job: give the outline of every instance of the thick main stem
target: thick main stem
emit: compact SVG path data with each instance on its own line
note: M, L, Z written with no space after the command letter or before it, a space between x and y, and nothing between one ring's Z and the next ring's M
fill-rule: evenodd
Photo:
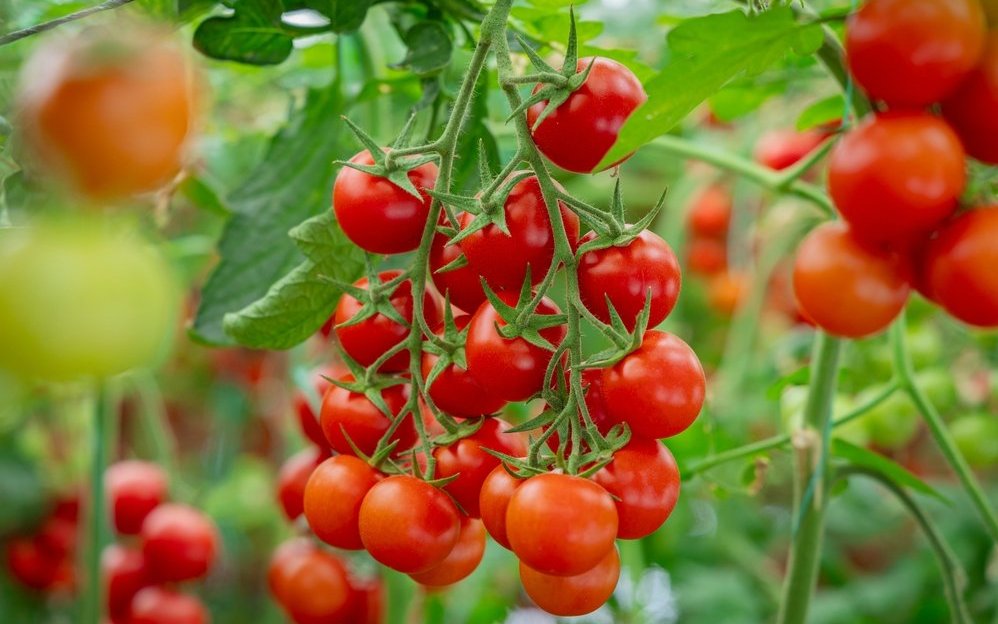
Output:
M87 517L87 540L85 552L85 588L82 598L82 624L97 624L101 623L102 599L102 583L100 565L100 558L108 532L104 485L104 472L108 462L109 448L108 440L112 425L106 382L102 380L98 382L95 399L90 478L90 494Z

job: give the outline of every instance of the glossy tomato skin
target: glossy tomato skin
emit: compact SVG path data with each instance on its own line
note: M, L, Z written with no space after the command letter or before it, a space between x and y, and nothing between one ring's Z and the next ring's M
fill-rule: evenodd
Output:
M305 488L304 511L310 527L318 538L334 547L350 550L358 550L362 548L359 529L359 516L361 504L365 496L381 477L379 473L362 460L349 455L338 455L322 462L311 475Z
M132 601L126 622L130 624L209 624L210 617L205 607L197 597L180 593L175 590L162 586L145 587L137 593Z
M885 329L902 310L908 298L910 289L905 268L895 256L863 245L852 236L850 228L841 222L828 222L812 230L798 248L793 271L794 294L803 314L820 328L835 336L857 338L875 334Z
M506 532L513 551L524 564L539 572L561 576L581 574L597 565L613 547L618 527L617 512L612 499L606 490L591 480L565 474L547 473L529 478L514 491L509 503L506 520Z
M850 72L862 88L874 99L882 100L892 107L920 108L941 100L953 90L975 65L983 49L986 25L983 12L977 0L869 0L847 20L844 45Z
M168 497L167 475L161 467L153 463L135 460L126 460L110 465L105 474L105 481L112 510L115 527L120 534L127 535L138 534L147 515Z
M965 183L965 155L959 139L946 122L929 114L917 112L897 112L872 116L842 138L831 152L828 173L828 189L836 206L856 237L872 244L904 247L925 236L954 211Z
M293 400L301 431L305 438L318 447L324 449L328 449L329 445L320 425L319 416L312 404L312 399L299 389L295 393ZM345 370L339 366L329 366L314 371L310 374L318 403L321 408L321 400L332 384L326 379L339 378L345 374Z
M303 514L305 489L311 475L318 466L329 455L324 451L314 447L304 449L287 459L281 467L277 475L278 487L278 500L286 518L292 522Z
M966 323L982 327L998 327L998 206L990 206L967 211L943 226L934 239L929 242L924 255L922 273L934 298L949 314Z
M951 125L959 136L968 154L978 160L991 164L998 164L998 116L993 114L998 106L998 31L992 31L988 36L985 52L978 66L942 104L943 116Z
M515 457L524 457L527 451L526 443L521 434L505 432L513 426L498 418L490 418L484 420L480 428L473 434L449 445L435 449L433 454L437 461L437 478L457 477L442 488L454 498L465 514L473 518L480 517L479 501L482 485L487 477L500 462L498 458L488 453L485 449L496 451Z
M460 418L472 418L494 414L505 406L505 401L492 395L482 384L478 383L468 370L462 368L455 363L451 363L434 380L429 389L429 394L437 408L453 416ZM422 357L422 372L424 379L428 379L439 357L424 350ZM453 319L458 330L462 330L470 323L471 316L461 314ZM438 328L438 333L443 333L442 326Z
M525 481L511 475L504 466L500 465L493 469L483 483L480 493L479 504L480 516L487 531L497 543L507 549L511 550L506 527L506 516L510 500L514 492Z
M698 415L705 399L705 375L699 359L687 344L673 334L651 330L644 335L642 345L613 366L603 369L601 381L604 400L608 413L615 421L628 424L633 435L654 439L672 436L682 432L692 424Z
M442 296L446 296L452 305L467 313L473 313L486 298L477 272L468 265L452 270L444 272L437 271L457 259L462 253L459 245L450 245L447 237L439 233L434 236L430 251L429 262L431 277L435 286Z
M177 582L199 578L205 576L215 561L219 548L219 536L214 523L199 510L182 504L168 503L159 506L146 517L140 535L143 555L151 578L158 582Z
M778 171L786 169L797 163L820 145L828 137L827 133L820 130L814 129L801 132L791 129L780 129L766 132L759 138L754 151L754 157L756 161L765 166Z
M365 395L353 392L337 386L331 386L324 397L320 415L320 423L329 444L337 453L354 455L354 451L347 438L365 455L371 455L377 447L378 442L390 426L389 419ZM410 389L408 385L395 385L382 390L381 395L386 405L393 414L397 414L405 407ZM397 429L393 438L399 440L396 450L400 452L411 448L417 439L416 428L409 415ZM344 380L352 381L352 377L343 377Z
M397 571L409 574L424 572L443 562L457 542L460 534L460 514L447 494L427 483L409 475L395 475L385 479L374 486L363 500L360 511L360 535L364 546L375 560Z
M687 219L689 228L694 236L713 238L723 238L727 236L732 216L733 204L731 193L723 186L719 184L710 184L699 192L690 206Z
M334 314L336 335L344 351L362 366L367 367L374 363L381 355L407 338L410 329L379 313L355 325L344 327L340 326L358 314L362 307L361 302L345 292L340 299ZM393 292L390 298L392 306L407 323L412 323L413 313L412 285L410 280L405 280ZM431 327L441 321L439 302L431 291L425 291L423 301L424 316ZM381 368L381 372L395 372L407 369L409 364L408 352L403 350L386 361ZM381 272L378 278L384 283L398 276L401 271L393 270ZM368 278L361 278L354 285L365 290L368 285Z
M543 385L546 368L552 357L552 353L528 342L522 338L506 339L495 330L497 324L501 327L506 325L489 301L485 302L473 316L469 325L466 346L466 357L469 372L482 385L489 388L493 395L507 401L522 401L539 391ZM555 346L563 340L567 331L564 324L541 330L540 335ZM535 310L539 314L555 314L560 311L551 300L545 297ZM500 299L510 305L515 305L517 296L511 293L500 293Z
M333 207L339 225L350 240L371 253L393 254L411 251L418 247L429 212L431 200L424 190L432 189L436 182L437 168L434 163L427 163L408 172L408 178L420 193L420 200L385 178L376 176L344 166L337 175L333 189ZM352 157L351 162L363 165L374 165L369 151L365 150Z
M610 323L611 317L606 299L609 298L628 330L633 331L649 291L651 300L648 327L653 327L665 319L673 308L679 295L681 284L681 272L678 260L668 243L654 233L645 230L624 247L610 247L587 252L579 260L578 282L582 302L592 313L605 323ZM582 238L583 244L596 238L595 232Z
M556 166L575 173L591 173L617 140L618 133L626 120L647 98L640 81L627 67L611 59L587 57L578 60L577 71L582 72L592 63L592 68L585 82L575 91L535 129L534 125L547 105L545 100L527 109L527 120L532 130L532 136L540 151Z
M552 263L555 249L554 234L538 179L532 175L517 183L506 198L504 206L506 224L509 234L505 234L496 225L489 225L459 242L459 247L468 259L468 265L474 273L482 277L494 291L508 290L519 293L529 267L531 282L536 285L543 279ZM559 201L560 212L569 242L573 249L577 246L580 228L578 217ZM466 213L462 216L462 227L467 226L474 216Z
M486 532L481 520L466 517L461 519L461 527L459 539L445 559L438 565L422 573L415 573L411 575L414 580L422 585L429 587L445 587L461 581L472 573L478 566L483 558L486 542Z
M335 555L317 548L301 550L285 559L280 588L280 602L296 624L335 624L348 622L348 617L354 612L356 597L350 582L349 572L343 561Z
M618 539L639 539L653 533L668 519L674 508L680 492L680 475L674 458L666 446L655 440L633 437L626 446L616 452L612 461L593 476L593 480L614 496L619 520Z
M113 617L120 617L128 612L134 596L150 583L144 559L140 550L129 548L120 544L110 544L104 549L101 559L101 571L104 579L108 612Z
M620 569L620 559L616 548L612 547L597 565L577 575L567 576L550 575L534 570L521 561L519 567L521 582L528 596L543 610L554 615L565 617L585 615L594 611L607 602L612 595L619 579Z

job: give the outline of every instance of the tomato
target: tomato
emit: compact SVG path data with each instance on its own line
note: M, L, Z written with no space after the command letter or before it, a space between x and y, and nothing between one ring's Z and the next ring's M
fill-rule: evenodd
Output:
M453 498L467 515L474 518L480 517L479 500L482 485L487 477L500 462L499 458L487 453L485 448L516 457L526 456L527 447L522 434L505 432L513 426L498 418L485 419L479 430L471 435L449 445L435 449L433 454L437 461L437 478L445 478L457 475L455 479L442 487Z
M458 541L460 530L460 514L446 493L410 475L395 475L385 479L371 488L361 505L359 526L362 543L375 560L397 571L409 574L424 572L442 563Z
M712 277L708 284L708 305L720 315L728 318L732 317L747 299L749 295L750 285L748 276L739 272L725 271Z
M298 417L300 427L305 438L318 447L324 449L328 449L328 442L321 428L318 415L313 408L312 399L300 390L296 390L293 399L295 411ZM329 366L315 371L311 375L315 395L319 400L320 407L322 399L331 385L327 378L337 378L345 374L342 366Z
M72 38L43 46L23 68L20 98L21 119L26 140L43 164L76 191L94 200L116 199L157 189L179 173L195 123L195 86L189 62L166 31L131 27L90 29Z
M617 537L624 539L639 539L654 532L666 521L676 504L680 490L680 475L675 460L669 450L662 444L655 440L633 437L626 446L616 452L612 461L593 476L593 480L601 486L615 498L619 521Z
M547 106L546 100L536 104L527 110L527 121L532 130L532 137L540 151L559 168L578 173L591 173L617 140L618 134L625 121L647 98L640 81L626 66L610 59L589 57L578 59L577 71L582 72L592 63L592 68L585 82L534 129L534 124Z
M23 585L32 589L39 590L48 589L55 584L58 573L58 561L42 549L35 540L28 538L15 538L6 543L6 566L11 576Z
M315 543L309 538L300 537L290 539L280 544L273 553L269 562L267 572L267 583L271 594L277 602L283 605L287 602L287 598L290 593L290 578L294 571L308 558L308 554L317 549Z
M379 313L355 325L344 327L339 326L355 317L361 309L362 303L346 292L340 299L334 315L336 324L335 333L344 351L362 366L370 366L384 353L409 337L410 329ZM393 307L408 324L412 322L413 316L412 282L406 279L391 293L390 300ZM424 318L431 327L441 321L439 305L432 292L425 291L423 301ZM381 367L381 372L393 372L405 370L409 367L409 353L403 350L387 360ZM394 270L381 272L378 279L386 283L399 275L401 271ZM354 285L365 290L368 285L368 278L361 278Z
M980 327L998 327L998 244L998 206L990 206L965 212L942 227L934 239L929 242L925 253L921 271L935 300L950 314L963 322Z
M328 456L326 452L314 447L310 447L300 451L286 460L279 470L277 477L277 486L278 500L285 515L291 522L303 514L305 489L312 473Z
M355 607L356 596L350 582L349 573L343 561L333 554L316 548L304 549L287 559L281 591L281 603L296 624L346 624Z
M601 435L606 436L616 423L607 412L602 392L601 371L597 369L584 369L581 373L581 385L585 395L585 403L590 419ZM555 432L547 440L548 446L553 452L557 452L561 442L559 434ZM571 382L567 373L565 377L566 387ZM587 445L583 442L583 449L587 450ZM568 446L566 453L571 451ZM582 417L580 409L580 419Z
M305 516L311 529L319 539L335 547L350 550L358 550L363 547L359 531L359 516L361 504L368 491L380 480L380 474L361 459L348 455L340 455L326 460L317 467L308 480L305 490L304 501Z
M619 555L615 547L611 547L597 565L577 575L563 576L546 574L532 569L523 560L519 564L521 582L528 596L543 610L554 615L566 617L584 615L596 610L610 599L617 584L620 573L620 562Z
M421 195L418 199L386 178L373 175L344 166L337 175L333 189L333 208L339 225L350 240L360 247L372 253L395 254L415 250L419 245L429 213L431 200L425 191L434 187L438 173L437 166L430 162L409 171L407 176ZM373 165L374 161L369 151L365 150L352 157L351 162L363 165Z
M965 149L969 155L981 161L991 164L998 164L998 121L992 113L998 106L998 31L992 31L988 36L985 52L978 66L942 104L943 115L959 136Z
M442 562L429 570L411 575L414 580L422 585L430 587L444 587L459 582L471 574L479 565L483 557L486 544L486 531L481 521L473 518L462 518L459 539L451 551Z
M219 547L219 537L214 523L199 510L182 504L170 503L158 506L146 518L140 534L143 555L151 576L157 582L176 582L204 577L215 561Z
M391 423L388 418L364 395L332 385L323 398L320 416L320 423L331 448L340 453L354 455L348 439L365 455L373 454L381 437L387 432ZM410 390L409 385L395 385L381 391L382 399L393 414L399 414L407 402ZM407 415L391 438L398 441L396 451L400 452L411 448L418 438L411 415ZM352 381L352 377L346 376L343 380Z
M660 438L673 436L687 429L697 417L704 402L706 382L703 369L697 356L687 344L672 334L655 330L646 332L641 346L614 365L603 370L601 380L604 402L610 417L629 426L633 435L649 438Z
M679 295L681 283L681 270L677 259L668 243L654 233L644 230L626 246L606 248L587 252L579 259L578 280L581 299L586 308L606 324L611 318L607 302L608 298L628 329L633 331L650 291L651 304L648 326L652 327L663 321L673 308ZM582 243L595 239L595 232L583 236Z
M113 617L120 617L128 612L134 596L142 589L148 585L149 581L144 559L140 550L134 549L118 544L111 544L104 548L101 559L101 572L104 579L108 612Z
M724 271L727 267L727 248L726 241L720 240L695 237L687 243L687 267L693 273L701 275L712 275Z
M347 624L383 624L385 620L385 590L382 582L378 577L363 580L351 579L355 595L355 610Z
M439 233L434 236L431 246L429 260L429 268L432 280L438 291L449 298L450 303L463 311L473 313L486 298L481 285L480 277L476 271L467 264L460 268L444 272L437 271L453 261L462 254L461 247L457 245L449 245L447 237Z
M506 519L506 532L513 551L524 564L540 572L562 576L577 575L596 566L613 547L618 527L618 517L614 502L606 490L591 480L565 474L548 473L530 477L514 491L509 503Z
M845 48L849 70L860 86L872 97L897 107L922 107L944 99L972 69L981 55L985 37L985 19L978 0L868 0L861 9L849 17L846 25Z
M755 160L765 166L778 171L785 170L796 164L820 145L828 136L827 132L816 129L801 132L791 129L769 130L761 135L755 147L754 154Z
M429 394L437 408L453 416L461 418L471 418L493 414L501 409L505 405L505 401L490 394L486 387L478 383L467 370L462 368L455 363L452 363L435 378L429 389ZM422 372L424 379L428 378L439 357L424 350L422 357ZM470 323L471 316L461 315L453 319L458 330L462 330ZM438 328L438 334L443 332L442 326Z
M139 591L133 599L127 620L128 624L209 624L210 616L202 603L197 597L183 594L164 586L146 587Z
M899 450L904 448L913 441L920 428L921 422L918 410L907 394L903 392L896 392L862 416L861 420L869 433L872 440L878 448L889 450ZM858 402L862 403L876 393L877 388L871 388L859 396Z
M483 525L496 542L505 548L511 549L507 534L506 525L507 512L510 500L514 492L525 481L511 475L504 466L500 465L492 470L484 481L480 492L479 509Z
M71 220L0 232L0 351L0 368L20 376L65 381L89 376L104 377L147 364L159 357L172 340L177 299L169 267L156 251L131 233L98 223Z
M515 184L504 203L505 221L509 234L505 234L495 225L489 225L459 242L460 251L467 257L471 270L483 278L494 291L508 290L519 293L529 266L531 281L534 285L541 281L552 264L555 246L552 225L542 195L538 178L530 176ZM569 242L574 250L578 241L580 226L578 217L559 201L559 208ZM462 227L467 226L474 216L466 213L462 216Z
M732 215L733 203L731 193L723 186L719 184L711 184L704 188L696 195L691 203L687 217L689 229L693 235L698 237L722 239L726 237L729 229Z
M872 116L842 138L831 153L828 175L828 189L836 206L857 237L871 243L903 246L924 236L955 210L965 182L965 154L957 136L943 120L921 112L898 112Z
M552 353L528 342L522 337L507 339L500 335L496 328L506 325L492 305L486 301L470 320L466 344L466 358L469 372L482 385L489 388L492 395L507 401L523 401L542 389L546 369L552 357ZM540 330L540 335L554 346L564 339L567 331L564 324ZM535 310L539 314L555 314L561 312L553 302L545 296ZM501 293L500 299L510 305L515 305L517 296L511 293Z
M960 417L948 425L957 446L971 466L983 470L990 469L998 465L998 420L994 413L985 413L981 412Z
M135 460L127 460L118 462L108 467L105 473L105 481L109 503L112 509L114 525L118 533L125 535L135 535L140 532L143 522L150 512L166 500L168 496L167 475L161 467L153 463Z

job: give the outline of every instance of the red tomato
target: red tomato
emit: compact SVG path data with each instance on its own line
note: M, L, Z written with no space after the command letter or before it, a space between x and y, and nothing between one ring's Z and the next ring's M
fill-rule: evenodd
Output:
M984 54L978 66L942 104L943 115L959 136L968 154L977 159L990 164L998 164L998 116L993 114L998 107L998 31L992 31L988 37Z
M698 237L724 239L727 235L732 217L733 201L731 195L727 188L719 184L710 184L697 194L690 206L688 217L689 228L693 235Z
M340 455L326 460L317 467L308 480L304 496L304 511L310 527L318 538L334 547L357 551L363 547L359 531L359 516L361 504L368 491L380 480L380 474L366 463L351 455Z
M606 410L615 421L628 424L633 435L654 439L677 435L690 426L697 417L704 402L706 381L701 363L691 348L679 338L666 332L649 331L644 335L642 345L613 366L603 369L601 383Z
M872 97L898 107L923 107L940 100L950 93L973 68L981 54L984 44L986 26L983 12L977 0L868 0L861 9L849 17L846 25L845 48L850 71L862 88Z
M712 275L724 271L727 267L727 246L725 241L720 240L695 237L687 243L687 268L693 273L701 275Z
M355 610L352 617L348 620L349 624L385 624L385 590L382 582L378 577L363 580L351 579L355 595Z
M506 325L489 301L485 302L473 316L470 322L465 349L468 369L472 376L495 396L507 401L523 401L542 389L544 381L544 374L553 354L520 338L506 339L497 332L496 326L502 327ZM540 335L553 345L560 343L568 332L563 324L540 331ZM559 310L552 300L545 297L536 308L537 314L557 314ZM515 305L517 296L511 293L502 293L499 298L509 305Z
M708 284L708 302L711 308L722 316L731 318L747 298L749 294L750 285L748 276L738 272L725 271L712 277Z
M52 512L53 516L73 522L78 521L80 504L80 499L78 494L65 494L56 499L55 505Z
M76 520L68 520L52 514L43 523L36 532L34 539L40 548L50 556L59 557L71 556L76 548L78 526Z
M120 534L133 535L140 533L143 522L150 512L162 503L168 496L167 476L162 468L154 463L127 459L109 466L105 474L105 482L116 528Z
M605 436L616 423L612 419L607 412L602 392L601 373L600 369L584 369L581 374L581 384L585 394L585 402L589 416L599 432ZM547 439L549 448L556 453L560 443L560 435L556 432ZM566 373L566 385L570 382ZM565 450L570 451L570 447Z
M618 134L625 121L647 98L642 86L635 75L625 66L611 59L587 57L578 60L577 71L582 72L592 63L592 68L585 82L576 90L534 130L534 124L547 105L545 100L527 109L527 120L532 130L532 136L540 151L559 168L578 173L588 173L593 171L617 140Z
M548 473L530 477L514 491L509 503L506 519L507 536L514 552L524 564L540 572L562 576L581 574L597 565L613 548L618 526L618 518L613 499L602 487L590 480L565 474Z
M786 169L794 165L819 146L829 136L826 132L814 129L801 132L791 129L778 129L765 132L759 139L754 150L754 157L756 161L765 166L778 171Z
M495 467L499 465L500 460L484 450L489 449L516 457L526 456L527 449L526 444L521 434L504 432L513 426L498 418L490 418L485 420L480 428L473 434L450 445L436 448L433 454L437 461L437 478L445 478L457 475L456 479L445 485L443 489L450 494L467 515L474 518L480 517L479 498L483 483Z
M306 439L321 448L328 449L328 442L321 428L318 415L313 408L310 397L306 396L302 391L296 390L294 396L294 405L302 432ZM321 404L322 399L332 384L325 378L337 378L345 374L342 366L329 366L315 371L311 374L316 396Z
M338 326L352 319L361 310L362 304L350 294L342 294L334 315L336 324L335 333L344 351L362 366L370 366L384 353L409 337L410 329L378 313L355 325L344 327ZM407 323L411 323L413 318L412 282L406 279L393 291L390 299L393 306ZM423 301L424 318L431 327L440 322L440 307L431 291L425 291ZM385 373L406 370L409 365L409 354L404 349L384 363L380 370ZM387 282L399 275L401 270L383 271L379 275L381 282ZM354 285L366 289L368 284L367 278L361 278Z
M427 483L409 475L395 475L385 479L371 488L361 505L359 526L362 543L374 559L395 570L409 574L424 572L443 562L457 542L460 532L460 514L447 494Z
M510 290L518 293L523 283L529 266L532 284L541 282L552 263L554 254L554 234L548 212L541 193L539 182L535 176L530 176L517 183L506 198L504 206L506 224L509 234L505 234L496 225L489 225L459 242L460 249L464 253L473 272L483 277L494 291ZM561 215L568 239L573 249L577 246L580 227L578 217L559 201ZM462 227L466 226L474 216L466 213L462 218Z
M957 136L943 120L921 112L898 112L872 116L842 138L832 151L829 164L828 188L837 208L856 236L871 243L903 246L923 237L954 211L965 184L965 154Z
M610 599L618 581L620 572L620 559L615 547L611 547L599 563L590 569L576 575L568 576L551 575L536 571L521 561L519 565L521 582L527 594L540 608L549 613L565 617L584 615L596 610Z
M310 538L299 537L290 539L280 544L275 550L268 565L267 576L268 587L275 600L283 606L287 603L287 598L290 593L290 578L293 573L308 557L311 552L317 550L316 546Z
M309 550L303 549L287 557L281 585L281 603L296 624L345 624L351 620L346 619L355 611L357 597L350 583L349 574L344 562L334 554L315 548Z
M469 264L457 269L439 273L437 271L456 259L462 253L460 245L449 245L447 237L438 233L434 238L430 248L429 265L431 277L438 291L443 295L449 296L449 300L452 305L468 313L473 313L486 298L481 285L480 276Z
M514 492L524 481L513 476L500 464L488 476L482 484L479 501L479 508L482 521L486 529L496 542L507 549L511 549L506 530L506 516L510 500Z
M451 362L435 379L429 390L429 394L437 408L453 416L461 418L471 418L493 414L501 409L505 405L505 401L490 394L484 386L476 381L468 371ZM439 358L434 354L424 351L422 357L422 373L426 380ZM454 318L457 329L463 330L470 321L471 316L461 315ZM441 325L437 333L444 332Z
M617 538L626 539L639 539L656 531L667 519L673 511L680 492L680 475L675 460L669 450L661 443L655 440L633 437L626 446L615 453L612 461L593 476L593 480L614 496L619 519Z
M412 578L422 585L430 587L445 587L461 581L472 573L478 566L483 558L486 542L486 532L481 520L466 517L461 519L461 527L459 539L445 559L439 564L424 572L411 574Z
M365 455L372 455L380 439L389 430L390 420L364 395L335 386L331 386L324 397L321 409L320 422L324 433L331 447L337 452L352 455L354 451L348 442L348 438ZM409 385L395 385L382 390L381 395L392 414L399 414L407 402L410 390ZM417 439L416 429L411 416L407 415L391 439L400 441L395 449L400 452L411 448ZM352 381L350 376L341 379Z
M393 254L411 251L418 248L429 213L431 200L425 191L435 186L438 170L435 164L427 163L408 172L409 179L420 193L421 199L415 197L385 178L376 176L344 166L337 175L333 189L333 206L339 225L350 240L371 253ZM364 165L374 165L369 151L365 150L352 157L351 162Z
M210 616L202 603L197 597L183 594L164 586L145 587L137 593L132 601L127 620L128 624L209 624Z
M676 257L668 243L653 233L646 230L641 232L633 241L622 247L612 247L587 252L579 260L578 281L582 303L604 323L609 323L611 318L607 302L608 298L628 329L633 330L650 290L651 302L648 326L653 327L665 319L673 308L679 295L681 283L681 271ZM595 232L583 236L582 243L595 239Z
M814 229L804 240L798 249L793 272L793 280L795 297L803 313L819 327L832 335L853 338L872 335L886 328L903 309L910 292L906 271L898 259L890 254L865 247L855 240L848 226L840 222L828 222Z
M935 300L950 314L968 324L984 327L998 327L998 205L969 210L943 226L935 238L928 243L922 271Z
M35 540L28 538L17 538L9 541L6 545L6 564L11 576L23 585L32 589L39 590L48 589L55 584L58 573L58 560L40 548Z
M300 451L286 460L278 472L278 500L286 517L293 522L303 513L303 503L306 484L314 470L329 455L324 451L314 447L310 447Z
M111 544L104 548L101 559L101 569L106 589L108 612L112 617L120 617L128 612L133 599L138 592L149 584L148 576L145 565L145 561L140 550L134 549L118 544Z
M140 534L143 554L151 577L157 582L176 582L204 577L215 561L219 547L219 537L214 523L199 510L182 504L168 503L158 507L147 516Z

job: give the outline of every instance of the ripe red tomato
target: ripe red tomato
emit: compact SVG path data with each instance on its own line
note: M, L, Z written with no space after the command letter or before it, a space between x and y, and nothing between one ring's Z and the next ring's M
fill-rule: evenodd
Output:
M145 565L145 561L140 550L134 549L118 544L111 544L104 548L101 559L101 569L106 589L108 612L112 617L120 617L128 612L133 599L138 592L149 584L148 576Z
M488 388L493 395L507 401L520 401L525 400L540 390L544 382L544 375L553 353L529 343L523 338L506 339L497 332L496 326L502 327L506 325L492 305L486 301L471 318L465 347L468 370L479 383ZM564 324L540 330L540 335L554 346L564 339L567 331ZM536 309L537 314L554 314L560 311L553 302L545 296ZM515 305L517 296L511 293L501 293L499 298L509 305Z
M338 326L352 319L360 311L362 304L352 296L345 293L341 297L334 314L336 324L335 333L344 351L362 366L370 366L384 353L408 337L410 329L379 313L355 325L344 327ZM413 301L411 280L405 280L391 293L391 304L408 324L413 320ZM424 318L431 327L441 321L439 302L431 291L425 291L423 301ZM409 367L409 353L403 350L386 361L381 368L381 372L393 372L405 370ZM387 282L399 275L402 271L392 270L379 273L381 282ZM354 285L366 289L368 284L367 278L360 278Z
M168 503L159 506L146 517L140 534L143 555L151 578L158 582L177 582L203 577L214 563L219 547L219 537L214 523L199 510L182 504Z
M628 424L633 435L656 439L676 435L690 426L699 414L705 398L705 375L699 359L686 343L674 335L659 331L649 331L644 335L642 345L613 366L603 369L601 383L606 410L615 421Z
M385 624L385 592L383 583L379 578L373 577L368 579L361 579L351 578L352 583L355 594L355 610L348 622L352 624Z
M630 69L611 59L587 57L578 60L577 71L582 72L592 63L592 68L585 82L576 90L534 130L534 124L547 105L545 100L527 109L527 120L532 130L532 138L542 153L558 167L577 173L591 173L617 140L618 134L625 121L647 98L640 82Z
M968 324L984 327L998 327L998 206L989 206L968 211L944 225L933 240L929 241L924 258L922 272L935 301L953 316Z
M295 624L334 624L351 621L347 619L354 611L357 598L349 580L349 573L343 561L334 554L313 547L286 554L283 559L285 567L280 578L280 601Z
M385 479L371 488L361 505L359 526L362 543L374 559L395 570L410 574L424 572L442 563L457 542L460 532L460 514L447 494L427 483L409 475L395 475Z
M507 512L510 500L514 492L524 481L513 476L500 464L488 476L482 484L479 501L479 509L483 525L496 542L505 548L511 549L507 534L506 525Z
M505 405L505 401L490 394L486 387L476 381L467 370L452 363L437 376L429 389L429 394L437 408L453 416L460 418L471 418L493 414L501 409ZM428 377L439 358L434 354L424 351L422 357L422 372L424 379ZM470 321L471 316L461 315L454 318L455 326L462 331ZM443 332L442 326L438 328L438 334Z
M143 522L150 512L162 503L168 496L167 476L162 468L154 463L135 460L125 460L109 466L105 474L105 482L107 489L109 502L112 508L114 524L119 533L125 535L135 535L140 532Z
M673 308L679 295L681 284L681 270L677 259L668 243L654 233L645 230L626 246L601 249L585 253L579 260L578 278L581 300L592 313L605 323L609 323L611 318L607 302L608 298L628 329L633 331L649 290L651 295L649 327L653 327L665 319ZM596 238L595 233L589 233L580 241L584 243Z
M868 248L856 241L847 225L840 222L828 222L814 229L799 246L793 270L794 293L801 310L814 324L833 335L854 338L872 335L886 328L902 310L908 298L910 288L901 262L889 253Z
M547 473L529 478L514 491L509 503L506 519L507 536L514 552L524 564L540 572L562 576L581 574L597 565L613 547L618 527L618 519L613 500L603 488L591 480L565 474Z
M409 179L420 193L421 199L415 197L385 178L376 176L344 166L337 175L333 189L333 206L339 225L348 238L360 247L372 253L393 254L411 251L418 247L429 214L431 199L424 191L435 186L438 170L435 164L427 163L408 172ZM373 165L374 161L369 152L365 150L352 157L351 162L363 165Z
M329 449L329 444L323 432L319 421L319 417L312 407L311 399L300 390L296 390L293 398L294 406L302 433L307 439L318 447L324 449ZM311 373L315 395L321 401L331 385L327 378L337 378L343 376L345 372L342 366L327 366Z
M982 9L977 0L868 0L859 11L850 16L846 24L845 49L850 71L862 88L872 97L897 107L922 107L939 101L949 94L972 69L981 55L984 44L986 26Z
M584 615L596 610L610 599L617 584L620 572L620 559L616 548L612 546L599 563L590 569L576 575L568 576L551 575L536 571L521 561L519 567L521 582L528 596L543 610L554 615L566 617Z
M74 552L76 547L78 530L77 522L60 517L53 513L44 521L35 534L34 539L41 549L51 556L58 557L64 557L71 556Z
M537 284L543 279L553 260L554 252L554 233L536 176L529 176L515 185L505 200L504 209L508 235L504 233L495 225L490 225L460 241L459 246L467 258L472 271L483 278L494 291L510 290L518 293L523 283L529 266L532 284ZM559 206L568 239L573 249L577 246L580 228L578 217L559 201ZM462 227L466 226L474 216L466 213L462 217Z
M759 139L754 150L754 157L756 161L765 166L778 171L786 169L797 163L820 145L829 136L826 132L814 129L801 132L791 129L778 129L765 132Z
M450 445L436 448L433 454L437 461L437 478L445 478L457 475L455 479L442 488L454 498L466 515L475 518L480 517L479 500L482 485L494 468L499 465L500 460L484 450L489 449L516 457L525 456L527 451L526 444L521 434L504 432L513 426L498 418L490 418L485 420L479 429L473 434Z
M430 248L429 265L431 277L438 291L443 295L448 296L451 304L468 313L473 313L486 298L482 288L479 275L469 264L460 268L440 273L436 272L455 260L462 253L460 245L449 245L447 237L438 233L434 238Z
M727 246L724 240L695 237L687 243L687 269L693 273L701 275L712 275L724 271L727 267Z
M9 541L6 545L6 566L12 577L26 587L37 590L44 590L54 586L58 573L58 561L40 547L36 540L29 538L16 538Z
M424 572L411 574L412 578L422 585L430 587L445 587L461 581L472 573L478 566L483 558L486 542L486 532L481 520L466 517L461 519L460 535L457 542L445 559L439 564Z
M303 513L304 505L304 495L307 483L312 473L329 454L313 446L300 451L286 460L279 470L277 477L277 488L278 500L287 519L293 521Z
M287 601L290 590L289 580L293 572L307 559L307 555L318 548L310 538L299 537L290 539L281 543L272 554L267 571L267 583L271 594L277 602L283 606Z
M308 480L304 497L304 511L310 527L319 539L337 548L355 550L363 548L359 531L359 516L361 504L368 491L382 478L376 470L358 458L348 455L339 455L326 460L317 467Z
M831 153L828 176L828 189L836 206L857 237L871 243L904 246L923 237L954 211L965 182L965 154L958 138L944 120L922 112L896 112L872 116L842 138Z
M619 519L617 538L626 539L639 539L654 532L668 519L674 508L680 492L680 475L674 458L666 446L655 440L633 437L626 446L615 453L612 461L593 476L593 480L614 496Z
M323 399L320 416L320 424L330 445L336 452L353 455L354 451L349 444L348 439L365 455L372 455L381 437L388 431L391 421L364 395L335 386L331 386ZM381 395L392 414L399 414L408 400L410 389L409 385L395 385L382 390ZM399 441L396 450L400 452L411 448L417 439L416 429L410 414L399 426L392 438ZM341 379L352 381L352 377L346 376Z
M180 593L173 589L163 586L145 587L137 593L132 601L127 620L128 624L209 624L210 616L202 603L197 597Z
M992 31L988 37L983 57L976 68L942 104L943 115L959 136L968 154L977 159L990 164L998 164L998 118L993 114L998 106L998 31Z
M699 237L724 239L727 235L732 217L733 202L731 194L726 187L719 184L710 184L701 190L695 197L690 206L687 219L689 228L692 234Z

